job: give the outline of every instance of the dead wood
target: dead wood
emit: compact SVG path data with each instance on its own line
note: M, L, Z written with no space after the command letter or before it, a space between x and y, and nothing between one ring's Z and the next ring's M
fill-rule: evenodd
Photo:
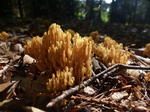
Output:
M94 58L92 58L92 61L93 69L95 73L99 73L102 68L100 66L98 60L97 60Z
M141 56L137 55L133 55L136 57L140 59L149 64L150 64L150 59L149 58L145 58Z
M103 104L115 107L122 108L127 108L122 105L118 105L118 103L107 101L104 100L99 98L100 99L96 99L91 97L83 97L75 96L71 96L71 99L77 99L85 101L99 104Z

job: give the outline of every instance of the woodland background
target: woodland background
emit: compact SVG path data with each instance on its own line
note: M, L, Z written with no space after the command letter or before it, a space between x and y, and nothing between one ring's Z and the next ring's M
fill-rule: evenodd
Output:
M131 42L133 39L137 43L141 42L144 45L150 40L147 38L150 34L149 26L150 20L150 12L149 14L150 6L150 0L114 0L110 3L108 3L104 0L1 0L0 7L0 31L10 32L10 28L15 26L27 28L26 32L20 32L25 33L32 37L33 36L38 35L42 36L43 34L52 23L60 24L63 30L71 29L78 33L82 36L89 35L91 32L96 30L100 32L101 35L107 35L118 40L125 38L131 38ZM14 27L13 30L17 30Z
M0 7L0 13L1 15L0 19L9 19L7 20L19 18L20 19L25 19L30 18L34 19L37 18L41 18L46 19L50 21L56 21L69 20L73 19L82 21L83 20L88 20L102 22L106 22L115 23L113 22L127 24L133 23L136 24L149 24L150 22L150 18L149 20L150 14L149 12L150 8L150 0L114 0L109 4L104 0L1 0Z

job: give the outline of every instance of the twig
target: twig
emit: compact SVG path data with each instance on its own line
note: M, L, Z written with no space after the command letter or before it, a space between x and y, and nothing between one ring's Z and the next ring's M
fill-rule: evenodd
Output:
M100 67L101 65L103 69L107 69L107 68L101 61L100 63Z
M92 58L92 61L93 69L95 73L99 73L100 72L102 68L100 66L98 61L94 58Z
M116 70L113 71L119 70L117 69L115 68L130 69L137 69L146 70L150 70L150 67L146 67L134 66L119 64L116 64L112 66L98 74L94 76L93 76L87 80L85 81L81 84L69 89L69 90L64 91L61 95L57 97L47 104L46 107L49 108L53 106L57 103L61 101L65 98L77 92L82 89L86 86L90 85L92 82L98 78L102 77L103 75L110 71L114 69L116 69Z
M97 82L100 87L100 83L99 79L96 79ZM92 69L92 74L95 75L96 75L93 70Z
M131 58L132 57L142 63L143 65L148 66L146 63L146 59L143 57L133 54L131 54ZM150 59L146 58L149 60L150 60Z
M103 97L105 93L106 94L110 92L118 92L130 89L132 88L132 85L127 85L120 88L116 89L111 89L107 91L101 93L94 97L93 98L95 99L103 95Z
M146 100L150 102L150 98L147 92L147 90L146 86L142 83L141 83L143 87L144 91L144 96Z
M119 108L125 108L123 109L127 108L123 105L121 105L117 103L105 100L92 98L93 97L83 97L75 96L71 96L71 99L77 99L89 102L93 102L94 103L107 105Z
M150 59L149 58L145 58L141 56L137 55L131 55L133 56L141 60L142 60L147 63L150 64Z
M100 66L98 61L94 58L92 58L92 63L93 67L92 74L95 75L97 75L95 74L100 72L102 68ZM99 79L96 79L96 81L100 87L100 83Z
M115 64L119 66L117 67L122 67L124 69L134 69L141 70L150 71L150 67L145 67L137 66L127 65L119 64Z

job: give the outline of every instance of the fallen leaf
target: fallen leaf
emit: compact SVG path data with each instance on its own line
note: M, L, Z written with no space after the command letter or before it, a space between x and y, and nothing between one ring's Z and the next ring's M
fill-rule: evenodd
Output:
M123 92L114 92L111 96L112 99L116 101L118 101L122 99L123 98L127 97L128 95L129 94L125 91L121 91Z
M17 82L9 83L0 84L0 94L1 98L0 96L0 101L6 100L11 98L15 96L16 96L15 90L19 82L20 81L15 81Z
M27 112L47 112L45 111L44 111L35 107L23 106L23 109Z
M16 52L21 53L25 50L24 49L21 44L18 43L13 46L13 50Z
M7 47L6 42L1 42L0 45L0 54L2 55L6 54L9 50L8 45Z
M95 90L89 86L88 86L84 88L84 92L90 95L93 95L95 92Z

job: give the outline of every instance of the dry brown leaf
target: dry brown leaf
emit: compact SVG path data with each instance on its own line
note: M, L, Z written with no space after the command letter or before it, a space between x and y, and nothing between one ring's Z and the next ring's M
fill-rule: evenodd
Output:
M0 58L0 65L5 65L9 62L8 58Z
M0 78L4 72L6 72L9 67L9 65L6 65L5 68L4 66L2 70L0 70Z
M3 66L0 66L0 70L4 69L3 68Z
M9 48L6 44L6 42L1 42L0 45L0 53L1 55L6 54L9 50Z
M125 91L121 91L123 92L114 92L111 96L111 97L113 100L118 101L128 96L128 93Z
M134 87L133 90L135 91L135 95L139 100L142 96L141 90L143 88L140 86L136 86L138 87Z
M37 79L32 81L33 78L29 76L23 77L19 75L16 74L13 78L13 80L18 81L20 81L19 85L21 86L19 87L26 91L26 94L33 94L34 92L34 94L39 92L46 93L48 92L46 88L46 83L48 79L48 76L47 75L41 76L37 75L37 77L36 75Z
M6 100L11 98L15 96L16 96L15 90L19 82L20 81L15 81L17 82L9 83L0 84L0 94L1 98L0 96L0 101Z
M3 82L7 83L8 82L9 82L12 76L12 72L5 72L7 73L3 74Z
M2 83L4 84L0 84L0 92L2 92L7 88L13 84L14 83Z
M74 106L74 107L71 111L71 112L75 112L79 111L82 107L78 105L79 106Z
M142 71L140 70L128 69L126 72L130 75L137 78L139 77Z
M90 95L91 95L95 94L95 90L89 86L88 86L84 88L84 92Z
M25 50L24 49L21 44L18 43L13 46L13 50L16 52L21 53Z
M35 107L23 106L23 109L27 112L47 112L45 111L44 111Z

